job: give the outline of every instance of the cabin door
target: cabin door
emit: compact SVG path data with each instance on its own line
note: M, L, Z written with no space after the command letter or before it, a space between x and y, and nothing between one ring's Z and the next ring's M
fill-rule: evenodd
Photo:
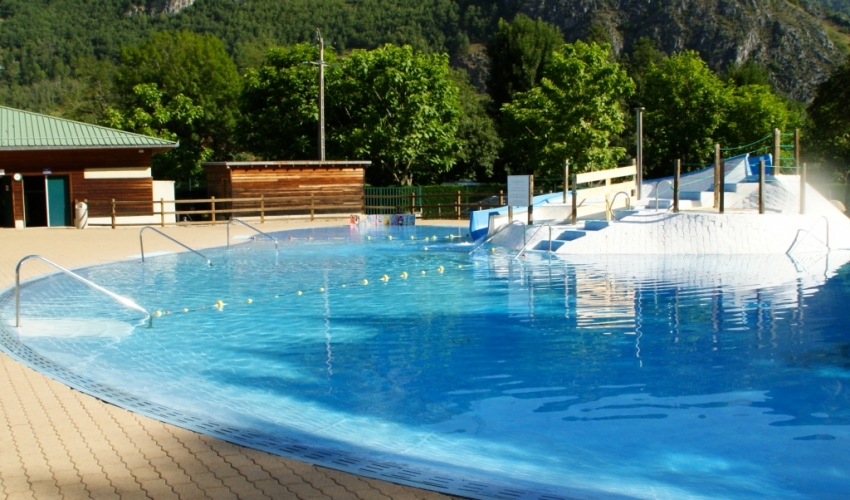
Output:
M70 226L72 223L69 196L69 176L46 176L46 191L48 214L47 221L49 227L62 226Z
M0 227L14 227L14 213L12 195L12 178L9 176L0 176Z

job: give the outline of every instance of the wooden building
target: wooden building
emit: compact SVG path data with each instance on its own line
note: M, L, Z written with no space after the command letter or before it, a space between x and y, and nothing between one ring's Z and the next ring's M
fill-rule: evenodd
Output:
M178 146L174 142L108 128L0 106L0 227L68 226L74 224L74 200L88 200L90 221L111 216L110 199L141 202L123 210L136 222L142 222L154 216L152 200L167 197L173 200L173 181L166 185L152 179L151 172L152 155ZM169 184L172 195L164 195Z
M292 215L310 213L323 214L361 213L365 184L364 178L365 170L372 162L366 161L256 161L252 162L212 162L202 164L206 172L208 195L220 199L243 199L225 203L220 207L234 210L234 215L256 215L256 210L262 203L265 214Z

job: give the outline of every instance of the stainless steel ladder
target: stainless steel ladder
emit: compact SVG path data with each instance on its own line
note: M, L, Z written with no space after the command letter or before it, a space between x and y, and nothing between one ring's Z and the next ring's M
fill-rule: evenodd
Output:
M239 219L234 218L228 221L227 226L227 249L230 250L230 226L233 222L237 222L268 238L274 242L276 251L279 251L278 242L276 239L268 234L257 229L251 225Z
M203 258L207 262L208 266L212 266L211 262L206 256L175 239L155 228L150 226L145 226L140 230L139 235L141 255L142 263L145 259L142 234L147 230L152 230L157 233L188 250L194 253Z
M16 266L15 275L15 294L16 316L16 327L21 327L20 314L20 270L23 263L32 259L38 259L56 268L62 272L90 287L110 297L120 304L128 308L136 310L146 315L146 319L151 319L151 315L147 311L131 300L116 294L59 265L39 255L30 255L21 259Z

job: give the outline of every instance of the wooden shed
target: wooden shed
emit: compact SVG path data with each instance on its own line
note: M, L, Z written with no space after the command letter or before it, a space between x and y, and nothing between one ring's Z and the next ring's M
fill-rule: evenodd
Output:
M90 219L110 217L110 199L141 202L127 208L126 212L141 222L154 214L152 200L162 197L151 175L152 155L178 146L174 142L108 128L0 106L0 227L68 226L74 223L74 200L88 200ZM170 186L173 194L173 182L167 181Z
M255 161L251 162L211 162L202 164L206 172L208 195L225 202L216 206L226 210L232 210L234 215L256 215L261 204L266 214L289 215L309 213L323 214L361 213L365 183L364 179L365 169L372 163L368 161Z

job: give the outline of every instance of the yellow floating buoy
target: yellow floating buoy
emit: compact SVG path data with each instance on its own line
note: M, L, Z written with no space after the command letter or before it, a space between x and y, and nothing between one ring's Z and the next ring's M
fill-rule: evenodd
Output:
M302 291L299 290L295 293L300 296L301 294L302 296Z
M380 278L382 280L380 281L388 282L389 280L389 276L385 274Z
M371 236L368 236L367 234L366 239L367 240L371 240Z
M426 273L426 271L425 270L421 270L420 273L421 275L425 275Z
M190 312L189 311L189 309L187 308L183 308L183 312L186 313Z
M366 279L364 279L360 282L364 285L368 285L368 280Z
M222 307L226 304L221 300L218 300L215 304L216 307Z
M408 273L405 271L403 272L402 272L400 276L402 279L406 279L408 277Z
M388 235L387 239L390 240L394 239L393 238L392 235Z
M410 240L415 240L415 236L410 236Z
M156 316L158 317L162 316L162 312L161 310L157 310L155 313Z
M475 263L472 265L477 266L480 264L478 262L473 262Z
M324 292L325 290L325 288L323 287L319 287L318 291L320 292Z
M346 288L347 286L346 284L342 284L341 287L342 288Z
M432 241L435 241L439 238L435 235L431 237Z
M279 295L274 295L275 300L276 299L279 298Z
M495 247L491 247L493 248L490 248L490 253L495 253L496 250Z
M429 250L427 246L423 248L424 251L428 251Z
M249 304L253 302L254 301L250 298L249 298L245 301Z
M458 264L457 267L458 269L462 269L464 267L460 264Z
M444 271L444 267L441 265L437 267L437 271L441 273Z

